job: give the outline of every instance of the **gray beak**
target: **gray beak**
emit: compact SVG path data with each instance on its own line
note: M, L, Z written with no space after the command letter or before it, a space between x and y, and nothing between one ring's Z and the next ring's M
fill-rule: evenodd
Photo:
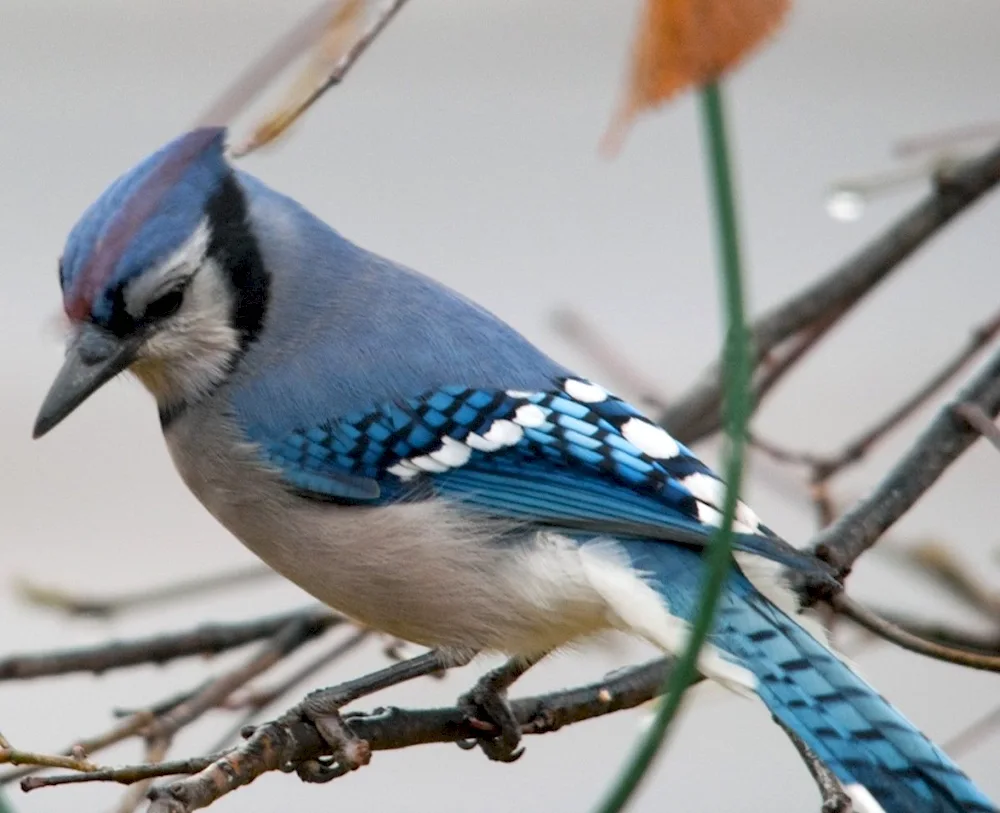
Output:
M102 328L89 324L85 324L68 348L65 360L41 406L33 430L33 437L38 438L50 431L102 385L127 368L135 358L141 339L137 337L120 338Z

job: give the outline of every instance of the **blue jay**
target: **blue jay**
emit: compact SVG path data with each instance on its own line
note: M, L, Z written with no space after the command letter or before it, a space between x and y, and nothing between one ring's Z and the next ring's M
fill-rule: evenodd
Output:
M68 238L59 271L65 309L75 328L64 362L38 414L34 436L44 435L104 383L128 369L156 398L166 444L183 481L217 519L266 563L320 600L366 625L431 648L435 666L462 664L479 652L504 653L514 666L492 675L463 701L502 734L495 757L511 756L518 734L502 694L518 674L546 653L586 637L617 630L645 639L669 654L684 647L704 568L700 550L720 521L724 485L692 452L622 399L554 362L490 312L426 277L351 244L297 203L230 165L225 154L225 130L205 128L180 136L113 183L82 217ZM826 574L821 565L784 542L741 503L737 509L734 559L711 640L698 661L703 675L739 692L753 693L833 771L863 812L996 811L956 765L831 651L816 623L802 615L782 573ZM334 741L336 709L348 695L304 706Z

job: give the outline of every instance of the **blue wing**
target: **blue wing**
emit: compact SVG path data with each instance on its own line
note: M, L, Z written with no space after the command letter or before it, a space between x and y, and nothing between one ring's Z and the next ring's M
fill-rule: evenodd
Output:
M700 546L720 523L724 487L717 477L690 451L624 401L583 379L556 379L548 392L523 392L450 387L301 429L277 439L251 435L291 487L310 497L360 504L380 504L397 500L443 496L468 510L596 535L632 536ZM753 512L739 504L736 547L797 568L817 568L813 559L801 554L760 524Z

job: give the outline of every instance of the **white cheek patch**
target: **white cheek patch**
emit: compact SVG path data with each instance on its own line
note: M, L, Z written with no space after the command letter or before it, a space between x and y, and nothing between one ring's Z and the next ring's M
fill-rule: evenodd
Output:
M571 398L582 403L599 403L604 401L608 398L609 394L606 390L598 385L576 379L569 378L564 382L563 389Z
M668 459L680 455L680 445L664 429L642 419L633 417L626 421L621 428L621 432L624 438L646 455L655 459Z

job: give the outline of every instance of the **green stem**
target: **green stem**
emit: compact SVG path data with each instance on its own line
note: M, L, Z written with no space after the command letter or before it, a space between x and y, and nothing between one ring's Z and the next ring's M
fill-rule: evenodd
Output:
M716 607L728 574L731 555L732 528L742 475L746 430L751 408L749 391L750 367L750 349L744 311L742 278L736 208L727 141L722 94L718 84L714 82L705 86L700 93L702 118L712 194L726 325L723 418L729 441L725 472L727 485L721 527L712 537L705 555L705 575L689 643L671 671L664 690L664 697L652 724L640 741L628 763L606 797L597 809L599 813L620 813L634 794L665 740L667 731L681 704L684 692L695 678L698 653L710 631Z

